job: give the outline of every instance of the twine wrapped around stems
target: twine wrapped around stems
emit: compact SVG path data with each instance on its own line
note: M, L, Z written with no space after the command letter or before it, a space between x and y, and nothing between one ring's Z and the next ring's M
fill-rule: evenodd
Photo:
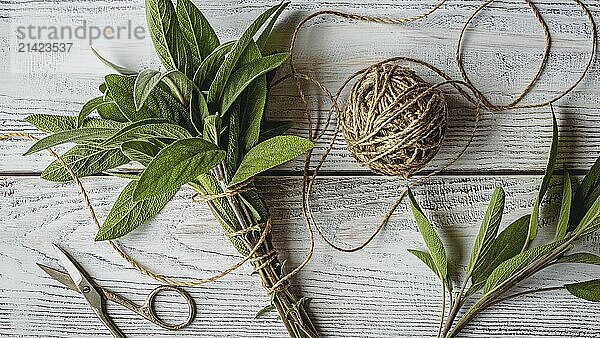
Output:
M435 156L441 145L447 126L448 109L442 92L431 85L407 68L388 63L375 65L367 70L354 85L341 116L342 130L350 151L356 159L377 173L408 178L420 170Z

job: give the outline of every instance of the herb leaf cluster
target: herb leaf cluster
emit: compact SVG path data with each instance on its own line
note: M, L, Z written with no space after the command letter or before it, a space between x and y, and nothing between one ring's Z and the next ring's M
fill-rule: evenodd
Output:
M412 193L408 194L414 217L428 251L408 250L423 262L441 281L443 297L443 308L446 304L446 291L449 295L450 311L446 314L443 310L438 337L454 337L477 315L483 310L502 301L525 294L564 289L576 297L595 302L600 302L600 279L546 288L534 289L518 293L510 292L517 284L545 268L562 263L578 263L592 265L600 265L600 256L590 253L570 253L574 242L600 229L600 157L580 184L574 190L569 173L565 169L561 204L554 241L534 247L530 246L537 235L540 204L547 192L554 172L558 146L558 130L555 116L553 111L553 137L550 155L545 174L531 213L516 220L498 234L505 203L505 193L501 187L495 188L475 241L460 290L453 293L453 283L448 273L448 259L442 241L420 209ZM470 302L470 307L459 317L460 310Z
M285 3L272 7L258 17L244 32L238 40L222 43L205 17L190 0L179 0L176 7L170 0L146 0L146 10L150 34L157 53L165 70L146 69L139 72L116 65L93 51L102 61L117 73L106 76L99 88L101 94L85 103L77 117L40 114L29 116L26 121L49 135L34 144L25 154L31 154L65 143L76 144L61 157L78 177L99 174L131 162L141 163L145 168L139 175L131 176L131 181L121 193L97 235L96 240L111 240L129 233L156 215L184 184L203 194L216 194L249 180L258 174L290 160L312 148L312 142L299 137L280 135L289 128L289 123L281 122L275 125L263 119L268 86L267 75L275 70L288 59L288 53L268 53L269 36L278 17L286 7ZM72 179L58 160L49 165L42 174L43 179L61 182ZM212 204L220 220L230 223L226 228L233 228L232 209L217 201ZM257 222L265 217L263 204L250 192L244 196L255 213ZM224 188L212 171L222 163L225 169ZM255 41L254 37L262 27L266 27Z

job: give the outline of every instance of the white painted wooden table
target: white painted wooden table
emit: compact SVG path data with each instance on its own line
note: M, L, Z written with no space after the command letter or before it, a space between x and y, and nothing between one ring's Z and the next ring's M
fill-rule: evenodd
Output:
M50 243L57 242L71 251L100 284L140 301L156 284L131 268L105 244L92 242L95 231L74 185L43 182L38 174L51 159L47 155L21 156L30 144L24 141L0 142L0 337L110 337L80 297L48 278L34 263L57 264ZM424 247L406 206L402 205L382 233L365 250L351 254L337 253L317 238L315 259L293 280L294 287L312 299L310 310L323 337L433 337L439 313L439 292L436 278L405 250ZM416 191L417 198L442 233L453 256L453 272L461 272L493 187L501 184L507 192L506 222L528 213L541 180L550 141L551 120L547 108L484 114L474 143L460 161ZM84 101L96 95L96 87L108 70L91 55L87 42L76 41L70 54L49 54L38 59L27 53L16 53L15 28L20 25L47 24L79 25L83 19L94 25L145 25L143 0L92 1L8 0L0 4L0 132L34 130L22 120L31 113L75 114ZM426 60L457 77L454 57L455 41L466 18L483 1L451 0L427 20L398 26L347 22L331 18L312 22L300 37L297 58L300 68L315 74L334 90L350 73L388 56L404 55ZM141 262L167 275L197 277L216 273L239 258L219 230L208 209L190 202L191 192L183 190L152 223L125 237L120 243ZM482 14L469 36L465 52L467 70L477 85L497 102L506 102L528 82L543 50L543 34L524 3L505 0ZM273 315L254 321L254 314L269 302L249 267L244 267L219 281L190 290L198 305L198 317L190 327L178 332L163 331L119 307L109 308L119 326L130 337L285 337L285 330ZM338 243L360 243L374 228L381 215L398 194L403 181L374 175L356 164L340 140L336 145L315 192L316 216L326 233ZM600 306L575 299L563 292L518 298L487 311L464 331L463 337L600 337ZM570 95L558 102L557 109L561 132L560 162L581 174L600 154L600 70L596 62L582 84ZM529 101L545 100L574 81L587 57L590 30L576 5L566 1L537 1L555 35L550 65ZM300 160L258 179L258 187L274 214L274 242L291 267L301 260L307 247L300 209ZM290 6L277 30L281 49L285 46L294 25L307 13L332 7L350 12L401 17L421 13L434 3L430 0L359 0L331 1L297 0ZM224 40L237 37L248 23L274 1L256 0L196 1ZM157 66L149 37L143 40L96 40L93 44L111 60L132 67ZM271 93L268 115L274 119L293 119L296 123L294 134L307 134L301 104L290 84ZM473 123L473 111L454 107L445 144L429 170L448 160L462 147ZM94 177L83 180L100 217L104 218L125 182L117 178ZM558 286L560 282L597 278L600 268L561 266L535 276L533 283ZM541 233L553 233L555 207L546 203ZM600 235L583 240L583 248L599 253ZM313 91L310 100L317 105L313 114L322 116L326 102ZM181 309L183 305L167 297L163 311ZM585 0L596 18L600 20L600 2ZM326 140L317 146L319 155L327 144Z

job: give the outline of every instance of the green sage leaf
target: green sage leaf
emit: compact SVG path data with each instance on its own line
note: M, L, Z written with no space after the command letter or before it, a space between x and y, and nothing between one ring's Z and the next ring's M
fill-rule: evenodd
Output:
M84 105L81 110L78 117L78 122L77 127L82 127L85 120L85 119L89 117L89 115L101 105L108 104L104 100L103 96L101 96L92 99L85 104Z
M520 273L536 261L547 255L564 243L562 240L558 242L555 242L545 245L529 249L500 264L489 276L484 287L484 293L486 294L496 289L501 286L512 277Z
M58 145L66 143L80 143L85 141L102 140L109 138L117 131L112 128L80 128L78 129L68 130L52 134L37 141L24 155L29 155L52 147Z
M221 102L220 112L226 112L232 104L249 84L260 76L278 67L289 58L289 53L280 53L257 59L239 68L230 78L224 88L223 94L223 98Z
M599 223L600 215L600 197L598 197L581 220L579 224L575 229L574 232L577 236L581 236L587 234L592 230L596 229Z
M134 86L134 101L137 112L139 111L157 85L163 82L180 101L182 104L186 104L190 101L191 93L193 89L193 82L186 77L182 72L176 70L163 73L150 69L146 69L137 76Z
M208 93L207 100L209 107L215 109L219 106L218 101L222 96L224 88L238 60L256 33L263 25L269 17L270 17L276 12L280 5L271 8L259 16L246 30L235 44L232 49L227 55L219 68L211 85Z
M177 140L191 137L190 133L184 128L161 119L145 119L128 125L120 130L101 144L106 145L110 145L119 144L127 141L144 139L161 138Z
M228 184L229 187L242 183L260 173L289 161L295 158L301 154L313 148L313 143L300 137L287 135L289 136L278 136L258 144L254 147L244 156L238 169L232 179Z
M193 90L190 102L190 119L193 126L196 132L201 135L203 132L204 124L204 120L210 115L209 110L203 93L197 90Z
M437 277L441 279L443 278L440 274L431 255L427 252L416 250L409 249L408 252L409 252L415 256L425 264Z
M139 140L137 141L132 141L124 142L121 146L122 151L130 160L139 162L146 167L154 158L157 155L161 148L154 144L148 141L143 141Z
M236 41L229 41L224 43L218 47L209 55L203 60L200 66L195 73L193 79L196 85L201 89L207 88L207 82L213 80L218 70L224 61L226 55L230 52L234 45L235 45Z
M447 258L445 249L443 243L431 224L422 212L410 190L409 189L407 194L410 202L412 211L420 233L428 249L437 270L439 274L438 275L442 280L446 280L448 273Z
M95 239L97 241L114 240L127 234L157 215L172 198L176 191L170 192L165 194L154 196L138 201L133 201L133 194L139 181L133 180L126 186L117 199L109 214L99 230Z
M471 276L472 272L478 267L488 253L496 237L503 214L505 201L505 192L501 187L497 187L493 193L480 228L478 235L475 240L469 263L467 269L467 276Z
M106 103L97 107L96 109L98 113L103 120L110 120L118 122L128 122L129 120L121 111L116 103L112 100L104 102Z
M574 194L571 213L571 218L569 230L574 230L581 220L583 216L596 199L594 192L600 187L600 157L599 157L584 178Z
M473 284L479 284L483 287L481 283L485 282L492 272L502 263L515 256L520 253L526 241L529 227L529 222L530 215L526 215L515 221L500 233L493 242L487 254L483 257L481 262L475 269L472 274Z
M594 302L600 302L600 279L598 279L589 281L565 285L565 287L568 291L570 293L576 297L589 301Z
M156 156L148 165L141 175L133 196L135 202L148 198L152 196L156 196L178 190L182 185L192 181L200 175L207 172L215 166L223 161L225 157L225 152L219 149L213 144L198 138L189 138L176 141L160 151Z
M246 153L259 142L259 135L260 125L263 116L266 103L267 89L267 80L265 75L261 75L254 80L240 95L238 99L241 105L240 122L240 151ZM236 67L242 67L262 57L260 50L256 43L251 41L242 55Z
M571 210L572 194L572 190L571 179L568 171L565 168L563 179L564 182L561 205L555 238L555 240L560 240L565 238L569 227L570 214Z
M524 249L537 235L539 220L539 207L548 189L553 174L558 152L558 128L555 114L551 104L552 113L553 129L551 149L546 169L539 192L533 207L532 215L530 219L530 223L528 236L528 240Z
M271 304L270 304L259 310L254 319L258 319L266 315L274 310L275 310L275 306Z
M239 136L240 128L239 123L240 125L240 105L238 101L228 110L229 114L228 138L227 153L226 157L227 171L227 180L230 180L237 169L239 164L240 156Z
M590 253L574 253L576 254L566 255L557 260L558 263L576 263L594 265L599 265L600 267L600 256L595 255Z
M221 118L215 115L210 115L205 118L204 122L203 135L203 139L214 144L219 144L220 138L222 132L221 125Z
M258 46L263 53L266 52L267 44L273 30L275 24L281 14L290 3L291 2L283 2L279 7L263 31L260 35L256 42Z
M173 4L171 0L146 0L146 16L148 23L148 28L158 56L164 66L169 70L179 70L191 77L193 74L193 64L192 57L183 34L181 31Z
M177 3L176 13L182 34L186 39L190 46L190 50L193 56L194 61L194 69L198 68L201 61L209 55L219 44L219 40L215 32L208 21L199 9L189 0L178 0Z
M83 177L98 174L104 171L115 168L128 163L130 160L117 148L104 148L92 145L77 145L61 156L66 165L70 168L77 177ZM72 177L59 160L55 160L41 173L41 178L49 181L58 182L67 182L72 180Z
M122 113L126 116L128 120L134 122L151 118L163 118L181 125L185 125L184 122L187 118L187 110L179 101L169 94L164 91L158 86L152 91L139 111L136 109L134 99L134 88L135 78L112 74L105 77L105 79L114 100Z
M127 69L129 68L119 66L109 61L103 57L92 47L91 48L91 49L94 55L101 61L106 65L112 69L123 75L137 75L137 72L133 70ZM101 89L101 93L106 91Z
M78 123L76 117L72 116L66 116L46 114L35 114L27 117L25 121L43 132L50 134L60 132L76 129Z
M157 71L149 69L145 69L136 78L134 85L134 102L136 111L140 110L143 104L154 88L162 80L163 74Z

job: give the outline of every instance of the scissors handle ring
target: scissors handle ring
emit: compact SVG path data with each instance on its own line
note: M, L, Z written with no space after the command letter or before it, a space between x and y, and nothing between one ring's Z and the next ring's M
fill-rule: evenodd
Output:
M194 319L196 315L196 306L194 300L188 292L181 288L173 286L163 285L154 289L148 296L144 306L147 311L145 311L150 321L166 329L173 330L179 330L189 325ZM175 323L175 324L167 322L158 317L156 313L155 304L156 296L163 291L172 291L176 292L185 299L188 306L188 316L186 320L180 323Z

